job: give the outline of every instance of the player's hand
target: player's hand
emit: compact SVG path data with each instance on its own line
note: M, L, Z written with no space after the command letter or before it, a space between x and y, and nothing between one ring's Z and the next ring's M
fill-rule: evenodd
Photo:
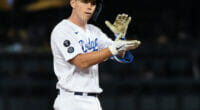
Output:
M122 58L124 58L126 53L126 51L121 51L116 55Z
M122 34L121 38L116 37L118 38L116 39L120 39L125 36L128 28L128 26L131 20L131 16L130 18L127 14L118 14L116 18L116 19L112 25L109 21L106 20L105 23L108 28L117 36L119 36L119 34Z
M117 39L117 41L116 39L110 47L109 45L109 48L111 52L113 55L117 55L121 52L135 49L141 44L141 42L137 40L123 40ZM120 35L119 37L121 37Z

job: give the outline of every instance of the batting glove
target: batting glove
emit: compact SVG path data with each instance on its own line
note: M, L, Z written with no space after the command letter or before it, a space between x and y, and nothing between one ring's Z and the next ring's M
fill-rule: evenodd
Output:
M119 34L122 34L121 38L125 36L128 28L128 26L131 20L131 16L130 18L127 14L118 14L116 18L116 19L112 25L109 21L106 20L105 23L108 28L116 35L114 36L119 36ZM119 39L118 37L117 39Z
M121 52L135 49L140 45L140 41L136 40L128 40L130 41L126 40L122 40L118 39L114 41L112 45L108 47L112 54L113 55L117 55ZM121 33L120 35L122 36Z

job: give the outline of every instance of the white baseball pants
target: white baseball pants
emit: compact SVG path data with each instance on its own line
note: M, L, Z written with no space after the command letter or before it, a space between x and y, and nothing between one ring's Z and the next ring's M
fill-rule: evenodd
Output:
M102 110L102 108L99 101L98 97L93 96L89 96L83 95L84 96L78 95L74 95L74 93L73 92L69 92L63 91L61 90L59 95L56 98L53 106L54 108L54 110Z

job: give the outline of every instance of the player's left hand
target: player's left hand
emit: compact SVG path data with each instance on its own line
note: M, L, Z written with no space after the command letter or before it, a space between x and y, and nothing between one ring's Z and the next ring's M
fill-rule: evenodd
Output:
M108 28L117 36L120 34L124 35L120 37L124 37L126 34L128 27L129 24L131 20L131 17L126 14L118 14L116 18L116 19L112 25L109 21L106 20L105 23ZM117 39L122 39L118 37L117 37Z

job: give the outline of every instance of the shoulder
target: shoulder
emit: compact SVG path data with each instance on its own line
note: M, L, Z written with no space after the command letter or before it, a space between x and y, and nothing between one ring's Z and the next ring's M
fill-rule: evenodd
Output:
M53 32L62 31L69 29L70 29L70 25L67 24L69 23L65 20L60 21L55 27L54 26Z
M89 30L99 33L102 33L102 30L98 27L92 24L89 24L87 25Z
M91 33L93 33L99 37L100 39L100 37L103 38L108 37L107 34L103 32L100 28L92 24L88 24L88 29L89 29Z
M67 24L69 23L65 20L63 20L59 22L53 29L51 33L51 37L56 37L57 39L60 35L60 37L68 35L71 31L70 25Z

